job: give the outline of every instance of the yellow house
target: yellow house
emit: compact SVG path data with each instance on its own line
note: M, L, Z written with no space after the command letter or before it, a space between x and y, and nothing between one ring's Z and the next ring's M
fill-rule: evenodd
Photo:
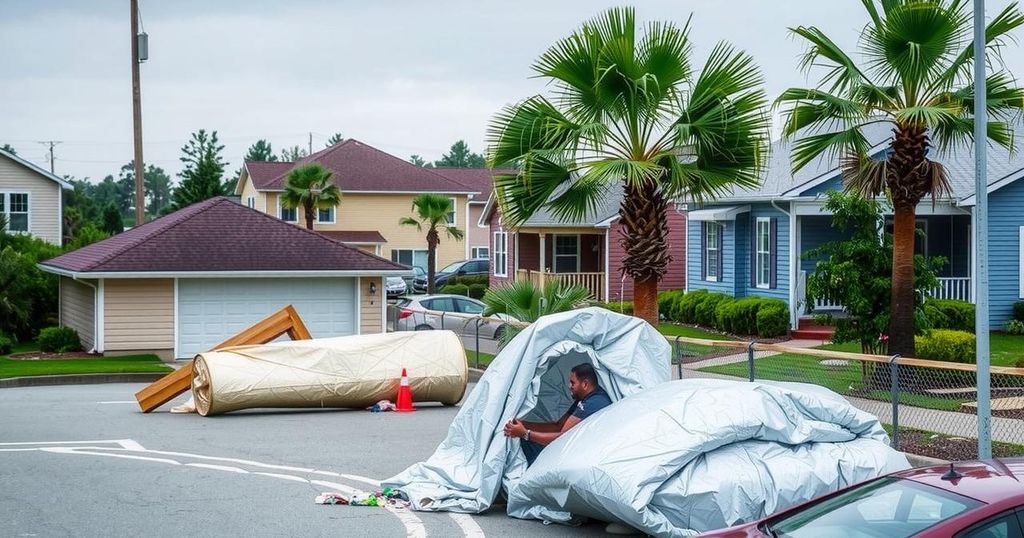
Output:
M418 195L424 193L444 194L452 198L455 209L449 220L452 225L464 231L478 223L470 218L470 201L478 190L426 168L422 168L353 139L349 139L295 162L245 162L235 192L242 204L301 226L301 210L284 208L281 204L287 173L297 166L316 162L332 173L334 182L342 192L342 201L338 207L319 211L314 223L314 230L401 264L426 268L427 259L426 232L398 224L402 217L413 216L412 201ZM437 268L467 258L468 242L453 240L443 234L437 253Z

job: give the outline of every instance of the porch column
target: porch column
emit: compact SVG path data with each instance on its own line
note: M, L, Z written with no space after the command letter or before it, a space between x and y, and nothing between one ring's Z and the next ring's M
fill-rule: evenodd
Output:
M539 233L539 280L540 286L544 285L545 278L546 258L546 233Z
M789 261L790 265L789 278L789 305L791 321L791 329L799 329L799 319L803 309L798 309L798 303L803 300L803 297L799 297L800 290L798 288L800 264L799 261L801 248L800 244L799 223L800 221L796 213L795 207L791 204L789 214Z

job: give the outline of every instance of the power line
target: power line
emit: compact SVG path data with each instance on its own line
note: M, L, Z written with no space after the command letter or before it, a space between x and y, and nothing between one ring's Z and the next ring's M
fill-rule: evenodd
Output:
M56 145L62 143L61 141L54 141L36 141L40 144L47 145L49 146L49 152L50 170L51 174L55 174L55 162L54 149Z

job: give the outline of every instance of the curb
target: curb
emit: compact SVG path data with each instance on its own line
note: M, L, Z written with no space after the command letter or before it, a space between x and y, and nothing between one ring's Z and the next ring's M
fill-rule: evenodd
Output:
M168 373L124 373L120 374L86 374L64 375L33 376L0 379L0 388L12 388L67 385L117 383L149 383L161 378Z
M469 375L468 373L469 382L476 382L480 379L484 372L484 370L470 367L468 369Z

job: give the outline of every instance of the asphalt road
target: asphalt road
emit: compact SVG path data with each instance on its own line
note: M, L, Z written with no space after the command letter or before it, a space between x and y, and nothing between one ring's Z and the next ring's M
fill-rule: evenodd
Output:
M133 396L142 384L112 384L2 389L0 395L0 536L345 536L358 537L607 536L598 523L576 528L510 519L499 509L475 516L412 512L396 513L382 508L318 505L312 501L319 492L345 489L372 490L372 482L388 477L431 455L458 409L424 405L414 414L374 413L352 410L288 410L244 411L216 417L170 414L168 405L149 415L140 413Z

